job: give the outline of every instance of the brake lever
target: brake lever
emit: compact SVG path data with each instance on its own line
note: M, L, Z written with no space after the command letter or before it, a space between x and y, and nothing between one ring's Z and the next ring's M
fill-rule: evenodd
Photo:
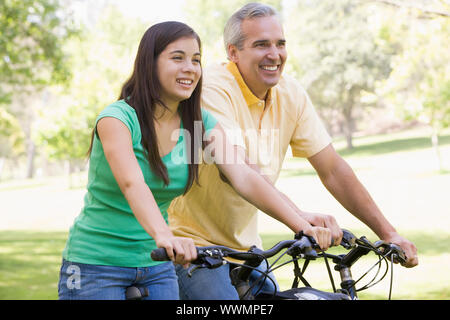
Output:
M402 248L399 246L395 244L391 243L390 245L389 243L389 249L390 249L388 253L389 255L389 252L393 252L391 254L395 262L402 263L406 262L407 259L405 254Z
M380 240L374 243L377 250L379 250L382 255L385 256L392 255L393 258L395 262L397 262L402 263L406 261L406 256L402 248L399 246L393 243L389 243L382 240Z
M292 256L298 256L303 254L305 258L314 259L318 257L315 247L317 248L318 246L314 238L304 234L302 230L301 232L295 235L295 239L299 240L297 241L287 250L287 254L291 255Z
M350 249L356 246L356 237L349 231L345 229L342 229L343 235L341 242L341 246L342 246L346 249Z
M189 267L187 272L189 277L192 277L194 271L201 268L215 269L227 263L227 262L222 259L222 258L207 256L203 256L205 257L197 258L196 262L197 261L203 261L203 263L195 264L193 263L191 267Z

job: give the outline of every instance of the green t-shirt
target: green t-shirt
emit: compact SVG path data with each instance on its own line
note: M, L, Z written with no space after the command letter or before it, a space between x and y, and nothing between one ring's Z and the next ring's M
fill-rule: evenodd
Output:
M84 206L71 228L63 254L63 258L69 261L88 264L133 267L142 267L155 265L161 263L151 260L150 251L156 248L155 242L136 219L126 199L122 193L116 181L105 157L101 142L95 134L90 159L88 177L87 192L84 198ZM162 158L167 168L170 181L169 185L165 187L162 180L153 174L141 143L141 132L139 123L135 110L124 101L120 100L106 107L97 118L96 123L102 118L107 117L117 118L127 126L131 134L134 153L141 168L146 183L150 189L166 222L168 222L167 211L171 201L184 192L188 177L188 168L187 161L179 161L186 158L186 143L184 143L184 130L180 130L179 140L173 150ZM202 114L205 131L212 129L218 123L211 114L202 108Z

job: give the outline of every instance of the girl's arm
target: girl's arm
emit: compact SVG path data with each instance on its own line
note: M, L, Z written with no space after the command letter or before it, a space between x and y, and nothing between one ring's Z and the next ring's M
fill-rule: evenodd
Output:
M124 123L117 119L112 117L106 117L99 120L97 126L97 131L103 147L104 153L120 189L129 203L130 207L136 218L144 229L155 241L158 247L164 247L170 259L177 263L185 265L190 261L196 259L196 250L192 239L177 237L174 236L163 218L151 191L145 182L143 174L133 151L132 144L131 133Z
M283 199L278 191L259 174L248 166L241 154L235 152L234 147L227 141L225 132L219 124L216 125L209 135L206 151L217 166L221 174L228 180L230 184L239 195L262 211L286 225L295 233L302 231L306 234L315 238L322 249L326 250L331 244L331 233L328 228L318 227L313 227L294 210L288 202Z

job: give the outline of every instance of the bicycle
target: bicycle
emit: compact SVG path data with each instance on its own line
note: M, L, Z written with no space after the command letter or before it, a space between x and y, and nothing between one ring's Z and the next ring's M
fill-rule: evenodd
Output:
M389 300L391 299L393 275L393 262L405 262L406 258L401 248L394 244L381 241L371 242L364 236L358 238L348 231L343 229L342 247L349 251L345 254L334 255L324 252L316 245L314 239L300 233L295 236L294 240L282 240L268 250L262 250L255 247L250 248L247 252L237 251L225 246L217 246L197 247L197 259L193 262L188 272L189 276L199 268L216 268L228 263L226 257L245 262L232 269L230 276L241 300L358 300L358 292L370 288L384 279L389 269L388 257L391 263L391 279L389 293ZM256 288L256 294L251 293L254 286L250 286L248 279L253 269L261 273L261 279L275 281L269 277L269 273L289 263L294 263L294 279L291 290L268 292L260 292L260 288ZM333 292L324 291L313 288L304 277L305 272L309 262L320 258L324 259L332 287ZM373 266L357 280L352 279L351 268L357 260L370 252L374 252L379 258ZM164 248L159 248L151 252L152 259L156 261L169 261L168 257ZM369 283L357 289L356 284L378 265L378 272ZM339 272L341 280L340 289L336 289L330 268L329 259L334 263L334 269ZM381 278L377 280L383 260L386 264L386 269ZM255 268L264 262L268 265L266 273ZM293 259L277 264L284 255L289 255ZM274 256L283 251L273 263L269 264L268 259ZM305 260L301 269L298 263L300 259ZM306 287L297 287L300 280Z

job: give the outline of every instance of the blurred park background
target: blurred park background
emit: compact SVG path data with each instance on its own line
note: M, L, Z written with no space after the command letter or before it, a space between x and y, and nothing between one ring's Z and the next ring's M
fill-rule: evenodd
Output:
M272 0L263 2L275 6L282 14L289 57L285 72L297 77L305 87L334 140L335 148L350 164L384 213L400 232L414 242L419 250L420 265L412 270L395 266L393 294L394 299L450 299L450 76L450 0ZM108 0L0 0L0 299L56 299L59 267L68 229L81 208L85 190L87 162L85 158L94 119L100 110L117 99L120 87L130 74L140 37L150 25L166 20L184 21L200 34L203 44L203 65L226 61L222 39L222 31L227 18L248 0L168 0L164 1ZM307 161L294 158L288 153L277 186L304 210L334 214L341 226L376 241L374 234L343 209L328 193ZM292 235L284 226L260 214L260 231L266 247ZM329 290L325 266L314 264L306 274L312 285ZM387 297L389 280L364 293L363 298L383 299ZM276 273L282 287L287 288L292 282L290 267Z

